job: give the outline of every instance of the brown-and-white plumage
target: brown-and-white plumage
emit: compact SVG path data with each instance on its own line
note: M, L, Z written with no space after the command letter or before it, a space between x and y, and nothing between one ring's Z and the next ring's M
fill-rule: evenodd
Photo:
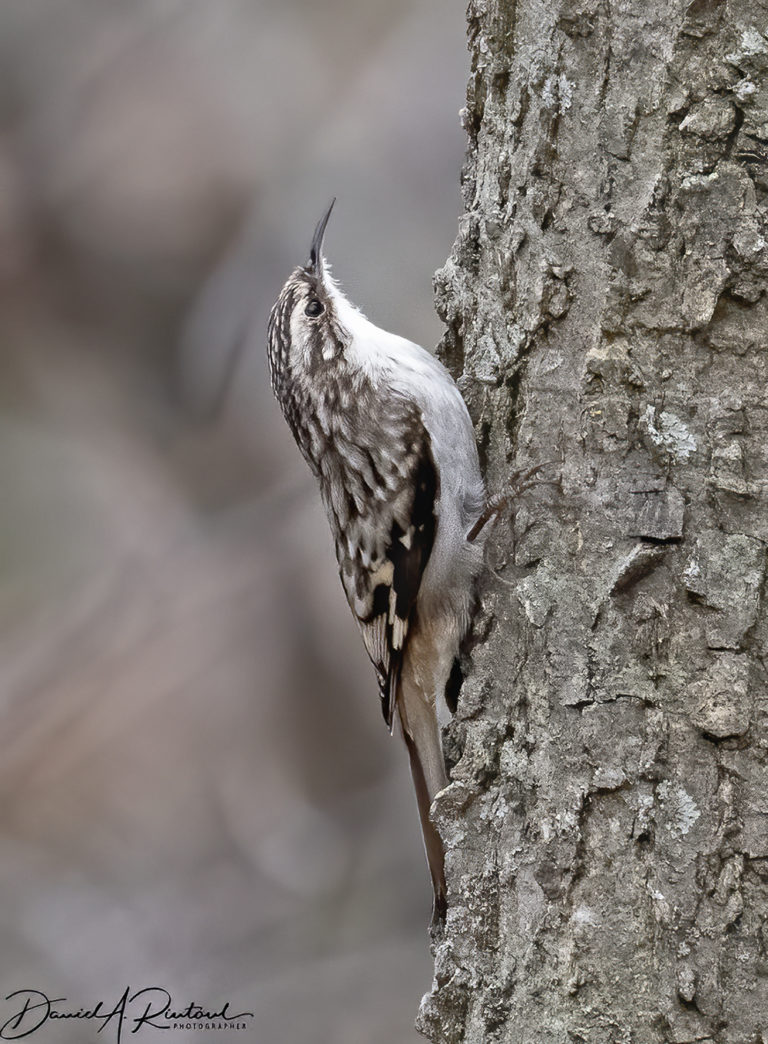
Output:
M471 622L475 582L482 564L482 539L467 539L483 510L484 494L472 424L465 404L449 372L423 348L374 326L345 297L331 277L322 254L322 241L333 203L316 229L308 263L292 272L269 316L268 342L272 387L301 451L317 479L333 535L342 584L377 674L384 717L391 730L399 719L409 755L438 916L446 910L443 845L428 815L433 798L447 783L438 719L455 708L459 649Z

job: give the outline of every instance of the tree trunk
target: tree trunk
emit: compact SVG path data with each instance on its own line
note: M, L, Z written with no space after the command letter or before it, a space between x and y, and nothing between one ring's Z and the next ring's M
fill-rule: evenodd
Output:
M768 629L763 597L768 535L768 420L766 195L768 191L768 6L761 0L472 0L468 14L472 64L465 121L470 143L464 178L466 210L453 256L437 278L438 309L449 330L441 348L473 412L491 494L502 489L513 470L553 460L495 530L471 668L447 742L453 781L433 810L447 847L449 910L445 931L435 940L436 985L422 1003L418 1026L431 1041L526 1044L755 1044L768 1041L768 688L765 681Z

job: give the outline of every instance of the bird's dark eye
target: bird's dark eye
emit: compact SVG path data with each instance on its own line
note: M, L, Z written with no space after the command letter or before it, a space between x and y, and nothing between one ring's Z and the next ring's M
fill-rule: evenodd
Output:
M323 304L316 298L310 299L305 308L305 314L309 317L315 318L321 315L325 311Z

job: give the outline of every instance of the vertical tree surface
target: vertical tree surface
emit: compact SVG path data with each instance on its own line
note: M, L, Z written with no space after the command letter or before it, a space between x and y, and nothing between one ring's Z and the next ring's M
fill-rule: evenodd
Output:
M437 305L448 331L441 349L473 412L491 493L517 468L554 461L541 475L554 480L519 496L514 516L494 531L472 665L447 742L453 779L433 810L448 849L449 914L435 944L436 984L422 1002L418 1026L432 1041L525 1044L757 1044L768 1041L768 698L764 593L768 530L768 362L766 208L768 189L768 6L761 0L472 0L468 14L472 65L465 119L470 145L464 177L466 211L453 256L437 277Z

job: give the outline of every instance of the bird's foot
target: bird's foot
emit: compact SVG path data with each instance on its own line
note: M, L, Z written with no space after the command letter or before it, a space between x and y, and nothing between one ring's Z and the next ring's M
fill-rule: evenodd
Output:
M536 475L544 468L556 463L556 461L547 461L526 469L521 469L513 473L508 480L505 488L501 493L489 498L483 511L468 533L466 538L470 542L474 541L489 524L493 524L523 492L537 484Z

